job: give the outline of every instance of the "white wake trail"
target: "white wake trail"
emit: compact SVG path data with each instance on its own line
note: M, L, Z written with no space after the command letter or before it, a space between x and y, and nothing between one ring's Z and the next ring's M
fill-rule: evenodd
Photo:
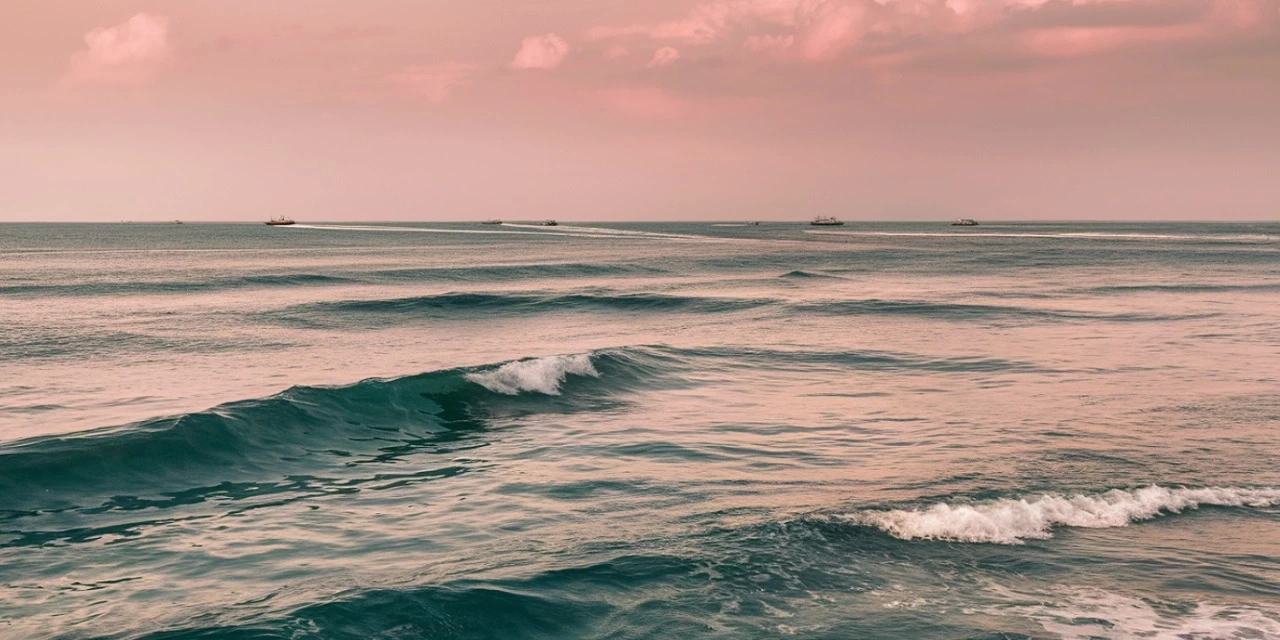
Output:
M686 236L610 230L585 227L528 225L503 223L503 228L528 229L528 231L495 229L452 229L433 227L407 227L372 225L340 225L336 224L316 225L295 224L279 228L349 231L398 232L453 234L498 235L553 236L604 239L658 239L675 240L687 238L703 238L698 236ZM706 240L716 240L711 237Z
M915 232L806 230L805 233L817 235L864 237L915 237L938 238L1019 238L1062 239L1177 241L1241 242L1265 243L1280 240L1278 237L1261 234L1251 235L1209 235L1088 232L1039 233L1035 232L1018 233L1014 232L971 232L967 231L947 232Z

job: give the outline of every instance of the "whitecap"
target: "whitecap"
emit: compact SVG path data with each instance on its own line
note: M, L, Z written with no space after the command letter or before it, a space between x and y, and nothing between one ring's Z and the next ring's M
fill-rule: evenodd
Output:
M494 392L509 395L514 395L524 392L535 392L551 395L560 395L560 386L568 375L599 377L599 372L595 369L589 354L571 354L521 360L506 363L494 370L470 373L465 376L467 380L477 383Z
M1248 507L1262 508L1280 505L1280 488L1240 488L1220 487L1192 488L1151 486L1133 490L1113 490L1097 494L1045 494L1029 499L1006 499L968 504L939 503L927 508L910 510L868 510L834 516L838 519L861 525L876 527L898 538L907 540L920 539L981 543L1020 544L1027 539L1051 539L1053 527L1109 528L1126 526L1130 523L1206 506Z

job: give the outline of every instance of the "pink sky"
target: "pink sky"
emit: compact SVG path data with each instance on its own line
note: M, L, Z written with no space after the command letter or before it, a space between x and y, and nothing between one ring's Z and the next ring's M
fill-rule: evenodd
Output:
M823 213L850 219L1280 219L1280 0L564 0L552 3L501 1L188 0L173 2L41 0L0 5L0 220L256 220L283 213L300 220L471 220L488 217L581 220L806 219Z

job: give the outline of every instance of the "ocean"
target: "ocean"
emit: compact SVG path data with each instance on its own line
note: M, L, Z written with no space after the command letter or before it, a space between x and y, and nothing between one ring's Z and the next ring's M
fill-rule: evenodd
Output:
M758 226L702 223L516 225L442 224L0 224L0 628L1 638L288 639L446 638L1265 639L1280 639L1280 224L1003 224L849 223L836 229L769 221Z

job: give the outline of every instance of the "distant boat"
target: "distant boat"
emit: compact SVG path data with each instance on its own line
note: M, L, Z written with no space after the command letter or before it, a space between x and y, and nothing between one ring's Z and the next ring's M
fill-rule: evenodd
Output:
M175 220L174 219L173 224L182 224L184 223L180 220Z
M844 223L836 218L831 216L818 216L813 219L810 224L814 226L842 226Z
M548 219L543 221L535 223L539 226L558 226L558 223L552 219Z
M481 222L481 224L488 225L500 225L504 223L501 220L497 219L486 219Z
M951 223L951 226L978 226L979 223L973 219L962 218L956 220Z
M281 216L281 217L269 219L265 224L271 226L284 226L296 224L293 220L287 217Z
M760 222L756 221L754 221L747 223L747 226L760 226Z

